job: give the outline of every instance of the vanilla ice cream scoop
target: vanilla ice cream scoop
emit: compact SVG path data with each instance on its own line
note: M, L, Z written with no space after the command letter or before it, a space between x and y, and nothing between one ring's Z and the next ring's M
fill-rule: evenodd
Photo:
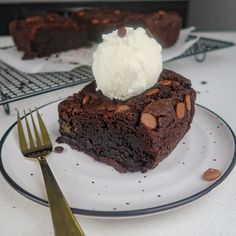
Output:
M128 28L121 28L103 36L103 42L98 46L97 50L93 53L94 60L92 68L97 85L97 89L102 91L104 95L112 99L126 100L132 97L140 94L151 87L155 84L162 70L162 59L161 52L162 48L158 42L153 38L149 36L148 32L142 28L135 29L127 27Z

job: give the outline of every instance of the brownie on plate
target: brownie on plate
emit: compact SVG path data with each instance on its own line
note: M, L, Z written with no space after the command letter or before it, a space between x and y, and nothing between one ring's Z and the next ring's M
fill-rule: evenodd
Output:
M112 100L103 95L101 91L97 91L95 81L91 83L79 92L61 102L58 107L59 114L60 136L57 141L67 143L73 148L86 153L97 160L112 166L120 172L132 172L139 171L144 172L158 165L164 158L168 156L180 141L189 129L194 115L194 106L196 97L196 93L191 87L191 82L182 76L172 71L167 70L163 70L157 82L154 86L143 93L124 102L119 100Z
M19 50L24 52L23 59L31 59L29 58L48 56L54 53L78 48L85 45L87 42L87 27L81 24L77 24L73 21L56 14L50 14L45 16L34 16L21 20L15 20L10 23L9 28L11 34L16 45Z

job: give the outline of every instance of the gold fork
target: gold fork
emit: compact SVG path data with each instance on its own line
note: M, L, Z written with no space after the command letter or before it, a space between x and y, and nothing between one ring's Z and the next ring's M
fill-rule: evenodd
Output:
M27 143L22 124L19 112L17 112L17 117L18 131L20 147L22 154L28 159L34 159L38 161L40 165L44 180L46 188L50 210L54 227L54 231L56 236L83 236L85 235L83 231L72 212L52 173L48 164L47 163L46 158L52 151L53 147L48 133L44 123L36 108L36 112L41 133L41 139L34 120L31 110L30 109L30 114L33 128L35 136L36 141L35 143L33 137L26 114L24 110L24 116L26 125L29 141L29 146Z

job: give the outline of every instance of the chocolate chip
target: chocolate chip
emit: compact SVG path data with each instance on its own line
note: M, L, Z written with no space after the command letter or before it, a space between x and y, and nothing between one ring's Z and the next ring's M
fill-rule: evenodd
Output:
M207 85L207 81L201 81L201 84L205 85L206 83Z
M185 104L183 103L178 103L176 107L176 114L179 119L180 119L184 118L185 112Z
M64 147L60 146L56 146L54 149L55 152L58 153L62 153L64 151Z
M147 127L151 129L155 129L157 125L156 118L152 115L148 113L143 113L141 117L141 122Z
M125 105L119 105L116 110L116 112L121 112L125 111L129 109L129 106Z
M122 38L126 35L127 32L125 27L120 27L117 32L118 36Z
M204 180L209 181L211 181L217 179L221 174L221 172L217 169L209 168L208 170L204 172L203 176L202 176Z
M102 22L102 24L107 24L111 21L108 19L103 19Z
M120 15L121 13L121 11L120 10L116 10L114 11L115 15Z
M79 63L71 61L70 63L69 61L69 64L76 65L80 64Z
M82 102L84 106L85 105L86 105L90 103L91 99L91 97L89 95L85 95Z
M154 88L150 90L149 90L146 92L145 93L146 96L152 96L158 93L159 93L160 90L158 88Z
M97 19L93 19L92 22L94 24L98 24L99 22L99 20Z
M163 85L169 85L173 82L170 80L162 80L159 82Z
M158 11L158 15L161 16L167 15L165 14L167 13L163 10L159 10L161 11Z
M141 173L143 173L147 172L147 167L146 166L142 166L141 169Z
M85 12L81 12L83 11L76 13L81 17L83 17L85 14Z
M187 111L191 111L191 102L190 95L186 95L185 98L185 103Z

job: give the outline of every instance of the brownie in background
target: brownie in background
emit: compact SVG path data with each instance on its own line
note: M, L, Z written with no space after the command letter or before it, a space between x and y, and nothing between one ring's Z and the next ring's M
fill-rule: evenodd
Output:
M177 12L160 10L160 11L148 14L145 18L145 22L146 26L155 38L165 47L169 47L173 45L177 41L179 34L180 31L182 27L182 19L178 13Z
M30 59L36 57L42 57L51 55L51 54L59 52L77 48L83 46L87 43L87 28L85 25L77 24L73 21L56 14L50 14L45 16L32 16L22 20L15 20L10 23L9 28L10 32L12 36L17 49L24 52L23 59Z
M9 28L17 49L24 52L23 59L29 59L37 57L42 57L51 55L51 54L78 48L87 45L89 41L101 42L102 38L102 34L106 34L115 30L123 26L128 26L136 28L139 27L147 28L158 42L160 42L163 47L169 47L175 44L178 38L182 25L182 20L178 13L169 11L160 11L147 14L136 12L125 11L106 8L92 8L90 9L83 9L73 13L71 19L65 18L57 14L49 14L45 16L32 16L22 20L15 20L10 23Z
M79 24L83 23L87 25L89 34L89 39L93 41L100 42L102 39L102 34L106 34L120 27L124 26L128 26L136 28L139 27L147 28L152 34L156 40L161 43L163 47L169 47L174 45L178 38L180 31L182 27L182 19L178 13L170 11L165 11L161 10L157 12L152 12L148 14L141 13L137 12L124 11L112 9L104 8L92 8L90 9L83 9L73 13L72 18L74 20Z
M79 24L83 23L87 25L88 29L88 39L96 42L101 42L102 38L102 34L107 34L124 25L124 18L126 13L123 11L106 8L93 8L89 9L83 9L73 13L71 18Z

